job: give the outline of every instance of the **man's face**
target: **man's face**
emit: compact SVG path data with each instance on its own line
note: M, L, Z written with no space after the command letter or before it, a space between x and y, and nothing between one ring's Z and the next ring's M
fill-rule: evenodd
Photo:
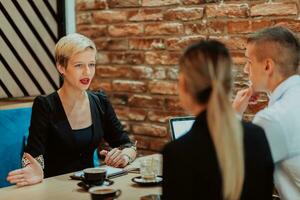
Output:
M255 44L247 44L246 49L245 56L247 60L247 62L244 68L244 72L248 74L250 80L252 85L250 86L253 88L254 92L266 92L267 90L268 75L266 72L265 68L266 68L264 60L259 61L256 56L257 55L264 52L258 52L258 48L256 48Z

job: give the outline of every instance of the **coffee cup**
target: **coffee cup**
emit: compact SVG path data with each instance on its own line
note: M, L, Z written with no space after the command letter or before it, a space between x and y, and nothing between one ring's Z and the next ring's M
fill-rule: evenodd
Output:
M84 182L88 184L95 185L102 185L106 178L107 171L105 170L107 169L99 168L88 168L83 170L84 176Z
M121 194L121 190L117 189L110 188L106 187L98 186L96 186L89 189L89 192L91 195L92 200L112 200L118 198Z

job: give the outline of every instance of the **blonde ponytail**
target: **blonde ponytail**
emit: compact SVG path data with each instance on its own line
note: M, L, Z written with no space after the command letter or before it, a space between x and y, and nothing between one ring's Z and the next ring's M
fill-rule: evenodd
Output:
M222 176L223 200L236 200L240 198L242 192L244 180L244 151L242 127L240 122L235 115L229 100L229 96L232 84L231 71L231 66L232 64L229 53L225 46L221 42L211 40L209 41L202 41L189 47L185 52L180 61L180 70L186 77L187 87L189 91L194 97L197 102L204 105L207 105L207 119L210 132L216 151L218 161ZM205 92L210 91L207 96Z
M210 132L216 151L222 176L223 188L223 200L235 200L239 199L243 188L244 178L244 160L243 137L241 124L235 115L229 100L228 95L224 90L221 80L224 80L224 67L218 66L215 68L219 71L215 74L214 67L210 64L209 69L212 80L212 89L207 108L207 119ZM224 63L219 60L219 63Z

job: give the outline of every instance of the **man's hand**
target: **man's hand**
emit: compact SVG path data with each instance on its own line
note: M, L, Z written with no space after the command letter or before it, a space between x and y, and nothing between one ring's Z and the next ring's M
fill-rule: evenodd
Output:
M253 94L253 90L250 86L250 88L244 89L239 91L236 96L233 102L232 106L235 111L241 116L242 116L246 109L249 103L250 99Z
M41 166L30 154L26 153L24 153L25 158L27 158L28 159L30 163L28 164L23 168L12 171L8 174L7 181L18 186L23 186L36 184L42 182L44 176L43 174L43 170Z

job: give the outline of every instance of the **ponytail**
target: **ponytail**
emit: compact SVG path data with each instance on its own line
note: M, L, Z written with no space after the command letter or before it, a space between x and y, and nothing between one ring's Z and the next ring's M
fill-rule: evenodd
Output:
M208 125L213 142L215 147L218 160L222 176L223 190L223 200L235 200L239 199L243 188L244 178L244 160L243 137L241 124L235 115L227 95L221 82L219 77L223 75L221 71L224 71L224 68L218 67L219 70L217 78L212 75L212 89L210 97L208 102L207 109L207 117Z

